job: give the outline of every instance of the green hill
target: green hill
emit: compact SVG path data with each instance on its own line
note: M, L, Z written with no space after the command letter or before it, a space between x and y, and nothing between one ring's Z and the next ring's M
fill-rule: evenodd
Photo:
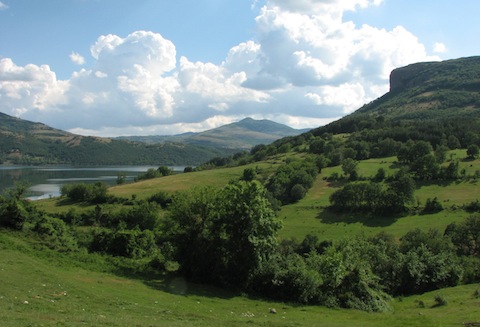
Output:
M241 121L221 126L213 129L198 133L187 133L169 136L134 136L118 137L122 139L147 143L151 144L171 141L182 143L219 148L242 149L249 149L258 144L268 144L283 137L298 135L308 130L297 130L281 124L268 120L257 120L250 118L246 118Z
M198 165L214 157L223 156L233 153L234 150L216 148L169 142L162 144L146 145L142 143L95 137L87 137L73 134L49 127L43 124L26 121L0 113L0 162L16 164L63 164L86 165L113 165L126 164L133 165L146 164L169 165Z
M464 147L473 141L474 136L480 132L480 57L470 57L438 62L417 63L392 71L390 78L390 92L366 105L349 115L326 126L318 128L312 132L315 136L328 131L335 134L377 130L383 131L385 136L400 140L415 139L427 139L435 145L440 143L450 135L454 135Z

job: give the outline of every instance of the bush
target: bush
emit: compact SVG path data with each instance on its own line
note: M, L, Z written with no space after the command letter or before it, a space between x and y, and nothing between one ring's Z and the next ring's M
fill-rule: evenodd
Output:
M48 216L43 216L35 225L33 229L41 238L43 244L52 249L63 252L73 251L78 250L77 242L70 230L68 226L61 220L57 218L53 218Z
M155 237L152 231L147 230L141 231L137 228L132 230L119 230L115 231L103 230L96 230L93 235L93 240L91 244L90 250L96 252L101 252L116 256L120 256L129 258L138 259L153 256L157 251Z
M69 198L75 202L88 202L94 204L106 203L109 198L107 194L107 186L100 182L93 184L78 183L76 184L66 184L61 187L61 195Z
M148 202L154 202L158 204L164 209L166 209L172 202L172 196L166 192L165 191L161 191L154 194L147 199Z
M426 214L431 213L435 213L439 212L443 210L443 207L441 203L439 202L437 197L436 197L432 199L428 198L426 202L425 206L422 212L422 213Z
M435 299L435 302L434 307L438 307L447 305L448 303L448 301L441 295L436 295L434 301Z

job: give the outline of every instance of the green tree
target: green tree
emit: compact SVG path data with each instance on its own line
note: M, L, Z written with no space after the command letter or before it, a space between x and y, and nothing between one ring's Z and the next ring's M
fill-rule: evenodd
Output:
M239 287L244 287L253 273L274 251L277 245L276 234L281 225L266 197L266 189L257 181L248 182L239 181L228 185L220 191L208 187L200 188L195 188L191 191L178 193L174 197L167 216L163 222L164 238L176 248L176 260L181 264L181 271L189 279L223 285L233 285Z
M471 144L467 149L467 154L469 158L473 159L477 158L480 153L480 149L479 148L476 144Z
M23 197L24 194L27 188L26 184L17 184L14 188L8 189L4 192L4 195L0 196L0 225L2 226L19 230L23 229L24 224L30 217L31 206Z
M241 178L241 180L247 181L251 181L255 179L256 175L256 173L255 169L251 168L246 168L245 170L244 168L243 174Z
M173 170L166 166L160 166L157 170L158 173L162 176L168 176L173 174Z
M281 227L281 222L277 218L266 197L266 190L258 181L246 182L240 182L226 186L219 196L219 206L217 214L216 228L220 227L224 230L215 236L223 248L224 255L222 259L225 283L229 284L245 286L252 274L274 251L277 245L276 234Z
M342 161L342 169L345 174L349 175L349 176L352 180L352 176L356 176L357 170L358 162L351 158L347 158Z

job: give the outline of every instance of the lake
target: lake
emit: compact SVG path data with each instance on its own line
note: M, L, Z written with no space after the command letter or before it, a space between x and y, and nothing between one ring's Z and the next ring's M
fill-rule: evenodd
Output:
M26 196L32 200L59 196L62 185L72 183L94 183L99 181L111 186L116 185L118 175L122 174L126 176L126 182L131 182L140 174L147 171L150 168L159 168L152 166L121 166L99 167L48 166L4 166L0 165L0 193L7 188L14 186L17 182L25 182L29 187ZM183 172L184 166L174 166L170 168L177 172Z

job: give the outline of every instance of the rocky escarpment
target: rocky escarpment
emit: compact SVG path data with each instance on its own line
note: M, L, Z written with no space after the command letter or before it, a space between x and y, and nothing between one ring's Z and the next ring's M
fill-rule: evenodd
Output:
M437 62L429 62L417 63L393 70L390 75L390 91L399 91L408 88L412 88L420 86L425 87L431 86L433 88L452 87L458 89L465 89L471 91L476 89L480 89L480 55L474 57L470 57L452 60Z

